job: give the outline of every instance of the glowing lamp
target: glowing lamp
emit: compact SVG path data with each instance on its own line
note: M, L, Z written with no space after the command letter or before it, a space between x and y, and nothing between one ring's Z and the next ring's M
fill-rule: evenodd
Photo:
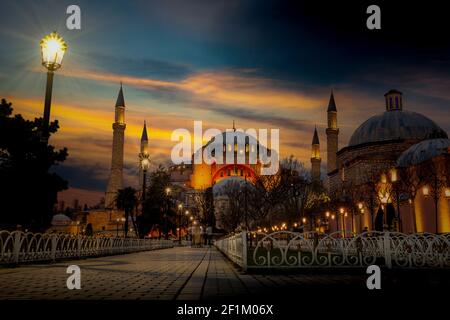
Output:
M429 196L429 188L428 186L424 186L422 189L423 195L425 196Z
M327 219L330 215L331 214L327 211L325 215L326 215Z
M143 157L141 161L141 166L144 171L147 171L149 169L150 163L149 159L147 157Z
M391 172L391 180L392 182L396 182L397 180L397 171L394 169L392 169Z
M46 36L41 40L40 44L42 56L42 65L50 71L55 71L61 67L62 61L64 54L67 49L67 45L63 38L55 31Z
M445 197L448 198L450 198L450 188L446 188L444 192L445 193Z

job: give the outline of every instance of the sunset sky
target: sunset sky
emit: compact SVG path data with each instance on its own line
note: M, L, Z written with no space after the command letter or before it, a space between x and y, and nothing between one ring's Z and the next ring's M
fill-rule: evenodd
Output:
M318 127L324 168L326 164L325 149L326 109L331 89L335 93L340 131L339 145L345 147L355 127L370 116L384 111L384 93L393 87L404 93L404 109L423 113L450 133L450 55L448 35L440 28L439 13L430 12L437 19L422 25L409 25L412 12L400 7L382 7L382 30L370 31L365 28L366 4L324 5L284 1L113 1L2 1L2 23L0 29L0 95L13 103L14 111L30 119L42 116L45 85L45 70L40 64L39 40L55 29L64 37L69 47L60 70L55 73L51 119L59 119L61 130L49 141L59 147L68 146L69 156L66 162L55 170L69 182L71 188L62 198L69 199L76 197L83 203L95 204L104 193L110 165L114 107L121 80L123 84L126 107L125 185L137 185L139 142L144 119L148 127L150 156L153 164L169 163L169 153L175 142L169 141L172 130L179 128L193 129L193 120L202 120L205 128L231 129L233 119L239 128L280 128L280 151L282 156L295 155L309 167L310 148L314 127ZM71 4L80 5L82 17L82 29L70 31L65 28L66 8Z

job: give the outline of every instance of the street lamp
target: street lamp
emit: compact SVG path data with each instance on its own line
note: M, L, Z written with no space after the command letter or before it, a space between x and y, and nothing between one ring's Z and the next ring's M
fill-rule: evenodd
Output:
M139 156L141 162L141 166L143 173L143 177L142 196L142 207L145 200L146 188L146 179L147 181L146 175L150 165L149 156L147 153L141 153Z
M181 246L181 221L183 205L181 202L178 206L178 237L180 239L178 239Z
M42 58L42 64L47 70L47 77L45 101L43 121L43 129L41 135L41 141L46 142L48 141L49 134L48 130L49 125L52 91L54 71L55 71L61 67L62 61L64 54L67 49L67 45L62 37L55 31L48 35L43 38L40 43Z
M144 206L146 194L146 192L147 172L150 166L149 154L144 152L139 155L141 162L141 166L143 174L142 194L141 197L141 206L142 216L144 213Z
M170 187L166 187L165 191L166 195L166 210L163 216L164 230L165 237L166 241L168 239L167 224L167 220L170 208L171 201L170 196L171 191L172 191Z
M428 186L424 186L422 189L423 194L425 197L429 196L429 188Z
M124 227L124 224L126 219L123 217L119 220L122 222L122 227ZM125 232L123 232L123 236L125 236Z
M445 188L444 193L445 193L445 197L448 199L450 199L450 188Z

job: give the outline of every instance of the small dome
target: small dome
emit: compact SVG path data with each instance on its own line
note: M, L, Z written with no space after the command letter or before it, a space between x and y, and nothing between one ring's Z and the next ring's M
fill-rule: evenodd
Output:
M68 225L70 224L72 220L67 216L63 214L57 214L53 216L51 224L54 226L62 226Z
M349 146L354 146L366 143L402 139L415 139L420 140L436 138L448 138L446 132L438 126L435 122L423 115L418 113L399 110L388 111L370 118L363 123L355 130L350 139Z
M447 152L448 148L450 148L450 139L429 139L431 140L426 140L419 143L415 144L402 153L402 155L398 158L397 162L397 166L402 167L408 167L412 165L416 165L432 158L438 156Z

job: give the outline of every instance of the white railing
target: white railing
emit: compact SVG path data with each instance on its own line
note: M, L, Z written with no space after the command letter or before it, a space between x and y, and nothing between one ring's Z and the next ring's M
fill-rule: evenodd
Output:
M53 261L60 259L76 258L119 254L174 247L172 240L163 240L103 237L91 237L78 235L39 233L26 233L19 231L0 231L0 264L14 264L26 262L41 261Z
M215 241L215 246L223 253L232 261L241 267L245 270L247 266L247 232L242 232L237 234L224 238Z
M450 233L440 235L427 233L415 234L406 234L394 232L367 232L360 234L344 233L348 236L344 238L342 230L331 234L319 234L315 232L300 233L284 231L268 234L248 234L244 232L216 241L217 248L233 261L239 265L245 270L249 268L278 268L325 267L360 267L375 264L385 266L389 268L398 267L419 268L417 267L450 268Z

